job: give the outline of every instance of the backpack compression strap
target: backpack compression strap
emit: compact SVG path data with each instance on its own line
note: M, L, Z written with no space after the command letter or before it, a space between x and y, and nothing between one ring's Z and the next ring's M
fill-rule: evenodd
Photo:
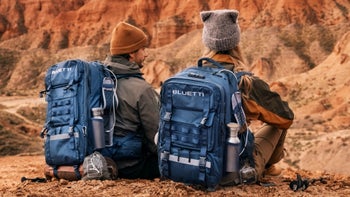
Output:
M104 77L102 85L103 108L105 113L109 115L108 122L108 127L105 132L107 133L111 133L111 134L107 136L113 137L113 133L115 124L116 116L115 118L115 113L119 103L118 98L116 93L117 87L117 78L112 71L106 68L105 69L114 77L115 81L110 77ZM113 139L112 139L107 140L111 143L105 145L108 147L113 146Z
M243 108L241 90L240 92L239 88L237 84L237 91L235 92L234 93L231 98L232 106L233 113L236 120L238 124L242 127L243 127L247 126L246 121L246 117ZM234 75L237 81L237 82L238 85L240 81L243 75L251 75L253 74L249 72L245 72L241 71L241 72L234 73Z

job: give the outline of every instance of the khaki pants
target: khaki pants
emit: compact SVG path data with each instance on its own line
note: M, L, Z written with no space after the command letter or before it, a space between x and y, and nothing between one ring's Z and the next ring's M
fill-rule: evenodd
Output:
M284 156L284 143L287 131L288 130L282 130L267 124L265 124L254 134L255 138L255 147L254 152L255 168L258 175L258 180L262 177L266 166L275 164L281 160Z

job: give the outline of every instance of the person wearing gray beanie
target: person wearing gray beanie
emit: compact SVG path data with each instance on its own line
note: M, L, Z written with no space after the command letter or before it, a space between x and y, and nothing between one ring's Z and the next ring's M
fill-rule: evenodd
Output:
M293 122L294 117L294 113L289 107L287 102L283 101L278 93L271 91L269 85L264 81L253 75L243 75L239 83L239 87L242 94L242 98L243 106L247 121L248 126L253 121L260 121L264 123L262 127L257 130L254 134L254 147L252 151L253 163L251 164L255 169L257 177L255 181L259 182L263 177L268 175L275 176L280 175L283 170L276 165L284 156L284 143L287 131ZM226 69L234 72L243 71L246 67L239 45L241 32L238 22L239 11L225 9L223 10L204 11L200 12L200 16L203 23L202 41L207 49L204 53L204 57L210 58L220 63ZM226 172L223 177L220 184L223 186L239 184L234 180L236 175ZM212 67L211 63L206 62L203 66L207 66Z
M229 50L235 48L239 44L240 38L240 29L238 23L238 16L239 12L235 10L219 10L215 11L204 11L200 13L202 21L204 25L202 37L203 43L209 48L213 50L220 51L224 51Z

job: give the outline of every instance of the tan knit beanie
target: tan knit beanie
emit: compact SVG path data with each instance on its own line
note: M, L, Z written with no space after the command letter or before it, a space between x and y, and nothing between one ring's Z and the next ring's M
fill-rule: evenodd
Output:
M148 44L148 39L145 33L140 29L130 24L123 22L121 22L113 29L112 34L110 46L110 51L111 55L116 55L127 54L136 51L141 48L146 47Z

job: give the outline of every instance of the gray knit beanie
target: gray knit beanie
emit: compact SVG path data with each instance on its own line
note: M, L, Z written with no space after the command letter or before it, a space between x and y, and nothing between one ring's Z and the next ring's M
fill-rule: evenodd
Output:
M236 10L216 10L214 11L204 11L200 12L201 19L204 25L203 30L202 36L202 40L205 46L212 50L220 51L224 51L229 50L235 48L239 44L240 38L240 29L238 23L238 18L239 12Z

